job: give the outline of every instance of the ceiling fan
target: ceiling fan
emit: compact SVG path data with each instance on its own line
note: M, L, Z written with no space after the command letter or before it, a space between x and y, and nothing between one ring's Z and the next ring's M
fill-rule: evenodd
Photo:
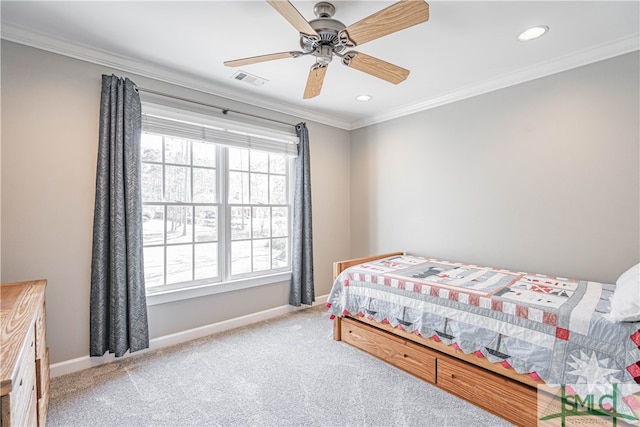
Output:
M294 26L300 34L301 51L290 51L263 55L228 61L224 65L234 67L279 59L312 55L316 57L316 61L311 67L303 98L308 99L319 95L321 90L327 68L334 56L339 57L344 65L366 73L397 85L406 79L410 71L371 56L349 49L367 42L427 21L429 17L429 6L424 0L402 0L363 19L347 27L341 22L332 18L335 12L335 5L323 1L315 4L314 11L317 18L308 22L288 0L266 0L269 4Z

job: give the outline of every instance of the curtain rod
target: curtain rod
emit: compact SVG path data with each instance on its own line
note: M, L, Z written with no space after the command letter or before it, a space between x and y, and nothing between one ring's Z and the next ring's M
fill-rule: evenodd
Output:
M170 98L195 104L221 110L224 115L226 115L230 112L251 117L269 121L285 125L291 126L295 128L296 125L281 121L257 115L222 107L189 99L156 91L136 86L136 90L152 94Z

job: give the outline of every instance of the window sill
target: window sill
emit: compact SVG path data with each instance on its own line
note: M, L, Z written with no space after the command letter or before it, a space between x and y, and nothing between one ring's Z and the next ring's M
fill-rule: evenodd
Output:
M147 306L153 306L188 299L229 292L277 283L284 282L289 282L291 279L291 272L284 272L270 275L237 280L227 282L202 285L185 288L152 293L146 295Z

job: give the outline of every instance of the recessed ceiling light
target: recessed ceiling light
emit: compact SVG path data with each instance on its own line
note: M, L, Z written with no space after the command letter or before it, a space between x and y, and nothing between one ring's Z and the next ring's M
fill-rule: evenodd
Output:
M538 25L538 26L531 27L521 32L518 36L518 40L523 41L528 41L536 39L544 35L549 31L549 27L547 26Z
M364 102L369 101L372 99L372 96L368 95L360 95L355 98L358 101Z

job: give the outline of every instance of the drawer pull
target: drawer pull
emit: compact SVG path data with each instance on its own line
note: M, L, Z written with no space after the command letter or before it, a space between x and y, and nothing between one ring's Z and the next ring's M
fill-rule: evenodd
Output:
M404 359L405 358L410 357L406 354L403 354Z
M457 379L456 378L454 374L450 374L450 378L453 380Z

